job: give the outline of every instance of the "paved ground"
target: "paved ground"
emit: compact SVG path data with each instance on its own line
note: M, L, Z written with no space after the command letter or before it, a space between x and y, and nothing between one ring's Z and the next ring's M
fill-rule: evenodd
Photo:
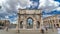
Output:
M41 34L40 31L35 30L37 31L32 30L28 31L30 30L21 30L20 33L16 33L18 32L15 30L9 30L8 32L4 30L0 30L0 34ZM45 34L57 34L57 31L53 32L54 31L50 30L46 33L45 31Z

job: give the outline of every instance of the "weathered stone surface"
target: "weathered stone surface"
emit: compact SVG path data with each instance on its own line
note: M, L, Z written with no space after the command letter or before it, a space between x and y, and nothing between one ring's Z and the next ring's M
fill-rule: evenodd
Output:
M23 30L27 30L27 25L28 27L27 20L29 18L33 19L33 26L32 30L38 29L37 28L37 22L38 20L41 25L41 21L42 11L40 10L33 10L23 9L19 9L18 14L18 22L19 24L18 23L19 27L20 30L20 24L22 20L23 22L22 21L23 25L22 31ZM40 31L41 26L39 29Z

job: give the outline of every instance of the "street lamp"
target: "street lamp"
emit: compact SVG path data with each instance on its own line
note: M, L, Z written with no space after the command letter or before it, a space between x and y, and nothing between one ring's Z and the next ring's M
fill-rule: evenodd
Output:
M21 32L19 30L19 22L17 20L17 24L16 27L17 33Z

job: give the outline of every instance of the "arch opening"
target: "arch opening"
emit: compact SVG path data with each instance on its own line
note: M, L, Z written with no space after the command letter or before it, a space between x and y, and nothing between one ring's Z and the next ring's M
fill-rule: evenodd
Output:
M20 28L23 28L23 21L21 21L20 24Z
M40 23L41 22L37 21L37 28L40 28Z
M28 19L27 17L27 29L29 29L33 28L33 20L30 16Z

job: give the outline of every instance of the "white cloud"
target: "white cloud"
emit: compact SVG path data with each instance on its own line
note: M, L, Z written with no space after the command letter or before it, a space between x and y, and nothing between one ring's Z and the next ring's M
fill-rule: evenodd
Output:
M39 8L44 7L45 7L45 0L40 0L39 3L40 3Z
M4 17L7 19L10 17L6 16Z
M39 8L42 8L44 11L49 12L50 12L54 9L58 7L60 3L56 1L52 0L40 0L40 3Z
M30 5L30 0L19 0L20 8L24 8L24 9L28 6Z
M59 7L54 10L60 11L60 7Z
M50 15L46 14L48 15L44 15L41 17L45 18L46 17L52 16L54 15Z
M40 9L43 5L43 9L45 7L54 6L55 6L55 7L59 5L59 2L52 0L40 0L40 4L39 7Z
M11 23L16 24L18 23L18 18L16 17L12 18L9 19Z
M6 0L0 0L0 5L3 1L5 4Z
M9 16L12 16L17 14L17 10L18 8L25 9L27 6L29 9L32 4L33 8L34 8L34 6L37 6L37 3L35 3L33 4L32 1L29 0L0 0L0 4L2 6L2 9L0 9L0 14L2 14L3 17L8 16L9 19ZM59 5L59 2L57 2L53 0L49 0L49 1L48 0L40 0L40 4L38 8L43 8L46 11L48 12L48 11L52 11L52 9L53 9L59 6L58 5ZM13 18L15 22L16 21L15 18ZM60 10L57 8L57 10ZM12 20L10 19L10 20ZM45 9L46 8L46 9ZM1 16L1 15L0 15ZM46 16L46 15L45 15ZM1 17L0 18L1 18ZM3 19L3 18L2 18Z

